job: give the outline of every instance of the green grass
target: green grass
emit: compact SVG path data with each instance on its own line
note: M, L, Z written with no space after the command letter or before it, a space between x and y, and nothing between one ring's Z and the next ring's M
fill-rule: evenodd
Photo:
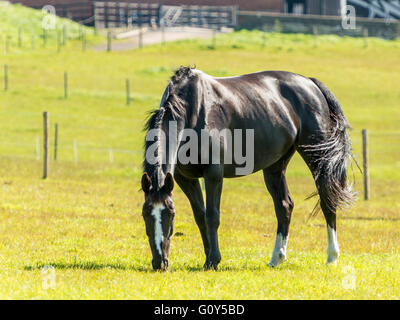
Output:
M43 36L43 26L49 26L48 35L49 40L56 39L57 34L57 30L62 30L64 26L67 28L68 34L68 38L73 39L78 38L80 30L86 31L89 35L95 33L91 28L84 27L79 24L68 19L48 15L47 11L37 10L17 4L15 5L8 4L7 2L2 2L0 5L0 30L2 35L8 36L14 39L17 39L19 28L22 32L22 36ZM49 23L53 20L49 18L54 18L55 25Z
M370 39L366 48L362 39L320 36L316 47L312 36L298 35L267 34L266 46L262 48L262 35L258 32L242 31L217 37L217 48L210 47L211 40L183 41L123 52L81 52L79 40L72 41L58 55L52 47L34 50L13 48L8 55L0 53L0 63L9 65L9 91L0 93L0 298L43 299L116 299L121 298L150 299L290 299L400 299L400 293L400 164L399 160L400 91L400 42ZM187 200L178 187L174 195L177 210L176 231L183 234L172 239L170 272L151 272L151 256L141 215L142 196L140 186L143 136L142 127L148 111L157 106L173 69L180 65L193 65L214 76L230 76L262 70L287 70L318 78L326 83L337 95L354 129L351 133L355 155L361 161L361 128L370 129L371 201L359 200L351 210L338 213L338 234L341 256L337 267L326 267L326 230L323 215L308 219L315 201L303 199L315 189L310 173L297 155L288 168L288 181L295 203L288 247L288 261L276 269L267 267L275 239L276 221L272 202L259 173L248 177L225 181L221 208L220 247L223 259L218 272L203 271L204 256L200 237ZM42 163L35 159L35 141L42 133L42 114L45 110L50 112L52 136L55 122L59 124L59 149L57 162L51 160L50 179L41 180ZM55 268L56 288L45 290L42 285L42 268L49 265ZM70 98L63 99L63 70L70 72ZM131 79L133 102L129 107L125 103L125 78ZM355 188L362 193L362 176L354 168ZM79 162L74 164L73 139L78 142ZM114 149L114 163L109 162L109 148Z

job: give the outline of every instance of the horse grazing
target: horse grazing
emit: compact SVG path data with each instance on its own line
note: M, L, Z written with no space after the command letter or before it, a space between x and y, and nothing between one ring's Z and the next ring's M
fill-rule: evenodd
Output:
M316 79L282 71L266 71L234 77L216 78L194 68L180 67L173 76L164 92L159 109L153 111L147 122L146 129L144 172L141 182L145 197L142 213L153 256L152 264L154 269L167 269L171 238L173 234L175 210L172 195L175 180L189 200L203 241L206 258L204 269L216 269L221 259L218 242L218 229L220 222L220 200L224 178L230 178L253 173L262 169L266 186L273 199L278 224L275 244L269 265L274 267L286 260L286 252L291 216L294 204L289 192L285 176L287 166L295 151L299 152L313 175L319 197L319 204L326 219L328 238L327 263L336 263L339 253L336 231L336 209L351 204L354 195L347 181L347 161L351 153L351 143L346 130L350 127L337 99L325 85ZM242 155L242 150L246 149L253 158L245 171L240 157L230 158L228 147L232 147L232 131L234 133L233 153ZM202 176L205 183L206 204L205 206L199 180ZM194 146L198 146L197 154L186 145L191 138ZM236 135L236 130L246 130L246 138L241 134ZM199 137L207 137L200 142ZM188 135L184 130L191 130Z

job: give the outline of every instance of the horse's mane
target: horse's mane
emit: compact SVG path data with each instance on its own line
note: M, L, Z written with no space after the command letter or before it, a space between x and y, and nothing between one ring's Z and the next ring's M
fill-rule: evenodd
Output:
M170 115L173 120L178 120L185 116L186 107L186 103L179 95L178 89L180 84L187 80L193 76L193 72L191 71L195 68L181 66L180 68L176 70L174 74L171 78L168 85L168 94L165 98L164 104L160 106L160 108L150 111L144 129L146 131L156 128L160 128L160 126L165 116Z
M175 71L169 82L167 89L167 93L161 106L157 109L150 111L144 127L144 131L148 131L152 129L161 129L166 120L173 121L184 120L186 117L186 111L187 103L179 94L179 89L184 82L188 80L195 74L191 71L195 68L181 66L180 68ZM149 164L146 160L146 155L143 162L143 170L149 174L153 182L155 182L154 172L156 168L160 166L160 163L156 164ZM147 149L147 144L145 141L145 153Z

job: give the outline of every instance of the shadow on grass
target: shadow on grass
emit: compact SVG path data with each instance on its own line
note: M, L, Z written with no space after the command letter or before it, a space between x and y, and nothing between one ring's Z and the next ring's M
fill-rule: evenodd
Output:
M24 270L32 271L36 270L40 270L46 267L50 266L56 269L64 270L69 269L92 270L114 269L115 270L125 270L143 272L153 272L149 266L148 268L141 266L127 265L119 263L102 263L92 262L76 262L72 263L60 262L54 262L40 263L33 265L28 265L24 266Z
M271 267L266 264L246 265L247 264L239 265L233 265L225 264L221 263L218 267L218 272L240 272L244 271L259 272L268 271L297 270L301 270L303 267L295 263L290 262L286 262L278 267ZM175 266L172 266L171 271L174 272L178 271L195 272L216 272L213 270L205 270L202 265L189 266L187 265L179 265Z
M152 270L150 263L148 267L123 264L124 263L99 263L91 261L84 262L76 262L72 263L64 262L54 262L40 263L24 266L24 270L29 271L34 271L41 270L47 267L53 267L54 269L65 270L69 269L84 270L106 270L113 269L111 270L133 271L147 273L161 272ZM292 270L302 269L300 265L287 262L276 268L269 267L265 264L249 265L244 264L242 265L226 265L220 264L217 272L233 272L250 271L254 272L267 271ZM203 265L176 264L171 266L168 271L171 273L183 271L196 273L201 272L214 272L214 270L205 270Z
M369 221L386 221L393 222L400 221L400 216L399 218L385 217L361 217L363 216L348 217L342 216L344 217L340 217L340 219L345 220L352 220Z

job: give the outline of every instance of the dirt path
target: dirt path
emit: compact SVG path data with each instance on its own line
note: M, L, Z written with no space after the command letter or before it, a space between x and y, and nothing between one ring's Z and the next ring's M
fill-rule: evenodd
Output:
M160 29L154 30L150 29L143 32L143 46L161 43L163 40L167 42L188 39L205 39L212 38L213 34L213 30L209 29L201 28L182 27L178 28L166 28L164 34ZM112 44L112 51L118 51L127 50L137 48L139 45L139 36L138 32L133 32L133 34L126 38L122 40L114 40ZM107 44L102 44L93 47L92 49L99 51L107 51ZM231 29L225 29L227 30L217 31L217 33L224 33L231 32Z

